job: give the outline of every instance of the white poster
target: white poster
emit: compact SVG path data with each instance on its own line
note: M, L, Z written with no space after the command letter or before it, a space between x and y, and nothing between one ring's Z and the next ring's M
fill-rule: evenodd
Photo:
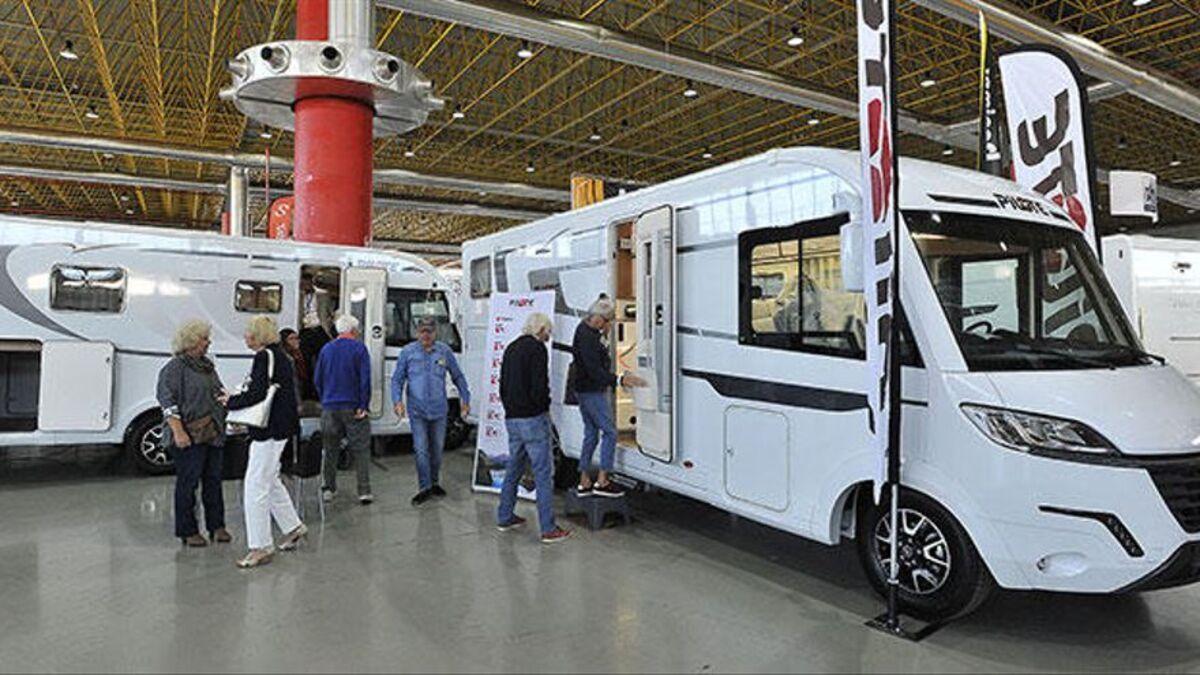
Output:
M486 356L483 371L483 381L479 390L484 395L478 398L483 404L480 410L473 485L475 490L497 492L503 481L509 452L503 405L500 396L500 378L504 352L508 345L519 336L529 315L538 312L554 317L555 291L537 291L525 293L493 293L490 298ZM528 476L523 479L519 494L526 498L533 498L533 486Z
M863 267L866 308L866 356L869 380L867 397L870 410L870 430L880 459L876 487L877 498L888 473L891 392L889 343L892 331L895 248L897 181L897 162L894 131L895 111L891 26L892 15L891 0L858 0L858 62L860 107L859 111L863 185L862 194Z
M1094 172L1090 149L1085 83L1077 66L1070 56L1051 47L1029 45L1000 56L999 61L1015 181L1045 196L1064 208L1095 251L1099 252L1092 183Z

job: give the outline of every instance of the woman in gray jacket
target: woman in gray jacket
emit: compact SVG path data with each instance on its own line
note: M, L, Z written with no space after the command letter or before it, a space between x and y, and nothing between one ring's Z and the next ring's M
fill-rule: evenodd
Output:
M211 338L211 326L202 320L184 322L178 329L172 343L174 357L159 371L157 398L168 428L164 430L174 448L176 475L174 500L175 514L175 533L187 547L202 547L208 544L199 531L195 511L195 490L201 485L206 528L215 543L229 543L232 539L225 526L222 481L225 409L219 400L224 391L213 363L207 356Z

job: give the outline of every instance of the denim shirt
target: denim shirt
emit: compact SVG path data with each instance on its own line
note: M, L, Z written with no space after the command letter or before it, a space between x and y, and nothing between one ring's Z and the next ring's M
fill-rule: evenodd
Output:
M407 383L407 412L411 417L423 419L437 419L445 417L449 410L445 381L447 372L458 389L461 402L469 404L470 394L467 382L451 349L443 342L435 342L427 353L418 340L402 347L392 379L391 393L393 404L400 402Z

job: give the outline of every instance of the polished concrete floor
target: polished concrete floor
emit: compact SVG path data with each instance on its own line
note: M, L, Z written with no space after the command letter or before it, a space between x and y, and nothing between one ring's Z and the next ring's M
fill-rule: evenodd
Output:
M676 497L651 493L636 496L637 523L590 534L575 524L577 537L551 548L538 544L532 529L502 535L493 528L494 497L469 493L470 454L462 451L447 459L448 498L415 510L408 502L415 478L409 456L387 456L373 474L378 502L369 508L343 501L333 506L322 524L310 500L307 515L313 534L307 546L260 570L240 571L231 563L244 550L236 483L225 485L236 545L184 551L171 536L171 480L129 477L101 459L64 455L49 461L0 461L0 671L464 671L555 672L884 671L935 672L1200 670L1200 586L1139 596L1102 598L1004 593L978 613L916 644L897 641L862 626L880 607L860 576L852 546L827 549Z

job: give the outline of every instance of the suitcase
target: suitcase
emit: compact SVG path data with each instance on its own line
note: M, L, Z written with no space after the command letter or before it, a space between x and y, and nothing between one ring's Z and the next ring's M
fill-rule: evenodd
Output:
M315 434L310 438L306 440L297 437L293 437L284 453L284 473L297 478L309 478L317 476L321 473L322 461L322 440L320 434Z

